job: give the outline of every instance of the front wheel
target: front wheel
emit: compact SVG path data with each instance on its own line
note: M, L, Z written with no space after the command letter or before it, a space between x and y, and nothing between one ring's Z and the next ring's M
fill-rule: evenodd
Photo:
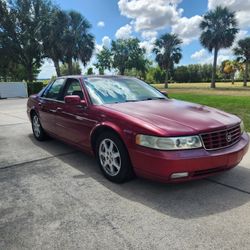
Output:
M127 181L133 177L133 173L132 168L127 150L120 138L111 132L106 132L101 134L98 139L96 145L96 151L98 162L103 173L106 178L113 182L120 183Z
M41 125L40 120L37 114L34 114L32 117L32 126L33 134L34 136L37 140L42 141L46 139L46 135Z

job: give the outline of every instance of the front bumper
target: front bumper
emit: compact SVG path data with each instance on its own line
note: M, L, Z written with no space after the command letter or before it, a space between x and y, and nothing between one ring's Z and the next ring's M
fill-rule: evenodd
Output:
M249 136L245 132L242 136L240 141L233 145L227 148L218 150L208 151L204 149L183 150L177 151L160 151L138 146L134 150L130 150L130 156L136 174L143 177L165 182L175 182L203 178L210 175L233 168L240 162L248 150L249 144ZM182 173L187 172L189 176L176 179L171 178L172 175L176 173Z

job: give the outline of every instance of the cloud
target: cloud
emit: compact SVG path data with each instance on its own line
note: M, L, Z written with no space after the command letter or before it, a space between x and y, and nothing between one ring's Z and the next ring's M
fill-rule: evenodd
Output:
M240 30L237 34L234 42L231 48L232 48L236 47L239 40L242 39L243 39L248 36L248 31L246 30Z
M126 24L126 25L119 28L116 32L115 37L118 39L127 39L131 37L132 31L132 26L128 24Z
M178 8L178 4L182 1L180 0L119 0L118 4L121 14L128 18L132 19L131 24L136 32L140 32L143 39L149 40L157 36L159 30L170 28L172 33L178 34L185 44L189 44L193 40L197 39L200 33L199 25L202 19L202 17L198 15L189 18L185 17L182 17L183 9Z
M149 40L153 38L157 37L158 32L156 31L143 31L141 35L143 36L141 37L147 40Z
M202 50L197 51L191 55L191 59L199 60L203 58L207 55L207 51L204 49L200 49Z
M127 17L133 19L136 32L142 31L157 30L165 28L166 26L170 26L175 23L180 16L183 10L181 9L177 9L177 4L181 2L181 0L153 0L155 1L149 0L119 0L118 6L122 15Z
M249 13L250 11L250 1L248 0L227 0L229 1L221 0L208 0L208 7L209 9L213 9L217 6L221 5L222 6L227 7L231 10L236 12L236 17L238 20L239 24L241 28L245 28L250 27L250 17Z
M185 44L190 44L193 40L197 40L201 32L199 25L202 19L201 15L195 15L191 17L187 17L183 16L183 10L177 6L183 0L119 0L118 5L121 15L125 16L131 20L129 27L133 26L130 30L134 29L134 31L141 33L142 38L148 41L157 36L159 30L170 28L172 33L178 34ZM236 11L236 15L241 29L245 29L250 27L250 0L208 0L208 8L212 9L219 5L226 6L231 10ZM125 34L125 29L120 30L117 31L118 36L125 36L120 34Z
M202 50L197 51L191 55L191 59L195 60L197 63L206 64L212 64L213 62L213 58L214 58L212 53L210 53L206 50L204 49L200 49ZM230 59L231 55L228 51L224 50L226 51L221 50L219 53L217 60L217 64L219 64L223 61L229 59Z
M111 39L107 36L104 36L102 39L102 45L107 48L109 48L111 43Z
M95 50L93 54L93 56L94 58L96 54L100 52L103 48L104 47L109 48L111 43L111 38L110 40L109 36L105 36L102 38L102 42L101 44L95 43Z
M152 52L156 38L152 38L149 40L145 40L139 43L139 45L140 47L145 49L148 57L151 57L149 56L153 53Z
M104 21L99 21L97 24L97 26L102 28L102 27L106 26L105 25Z
M191 59L192 59L197 62L195 63L206 64L212 64L213 62L214 57L212 53L210 53L204 49L200 49L202 50L197 51L191 55ZM232 59L232 54L227 50L221 50L218 55L217 61L217 65L221 64L223 62L221 61Z
M172 25L172 33L174 33L178 34L181 39L183 40L184 44L188 44L193 40L198 38L201 32L199 25L202 19L202 17L198 15L196 15L190 18L184 17L183 17L177 20L175 24Z

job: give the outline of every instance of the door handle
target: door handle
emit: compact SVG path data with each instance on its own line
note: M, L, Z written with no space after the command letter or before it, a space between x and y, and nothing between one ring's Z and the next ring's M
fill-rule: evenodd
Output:
M75 106L77 107L75 108L82 110L86 110L87 108L88 107L80 104Z
M59 107L57 107L56 111L59 112L61 112L63 109Z

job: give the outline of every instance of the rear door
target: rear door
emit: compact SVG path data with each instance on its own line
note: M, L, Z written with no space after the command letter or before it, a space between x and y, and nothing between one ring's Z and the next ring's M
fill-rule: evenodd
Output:
M47 88L41 97L38 106L39 104L39 114L41 123L44 130L54 134L56 133L55 126L55 119L57 104L60 100L63 90L65 79L61 78L60 78L56 80L55 79L54 83Z

